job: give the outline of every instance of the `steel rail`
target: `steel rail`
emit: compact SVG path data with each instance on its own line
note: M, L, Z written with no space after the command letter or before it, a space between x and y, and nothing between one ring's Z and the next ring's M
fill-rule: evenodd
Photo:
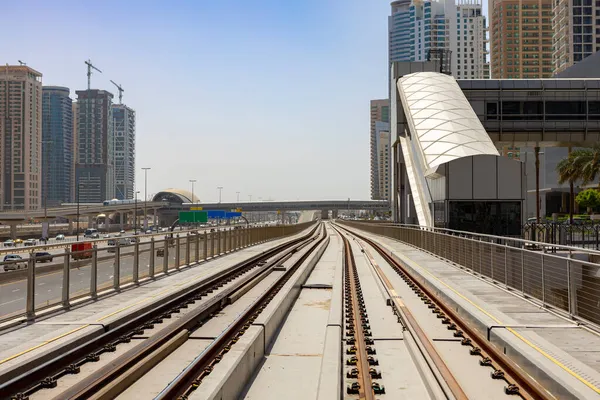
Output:
M104 351L111 351L115 341L119 342L128 341L128 336L146 326L150 326L152 323L171 310L184 307L188 304L201 296L204 291L222 282L232 279L241 272L253 268L262 261L270 258L298 244L310 239L318 228L317 224L313 229L305 235L291 240L234 265L201 282L197 285L167 300L162 301L151 309L113 328L104 327L109 330L99 336L78 344L75 348L59 354L53 353L37 360L37 365L29 363L6 373L2 376L4 380L0 385L0 398L9 398L13 396L25 396L45 387L53 387L57 378L72 373L77 373L82 360L97 358L98 354Z
M511 387L506 389L516 389L518 395L525 399L546 400L552 400L556 398L529 375L523 371L518 365L490 342L468 322L463 319L453 308L449 306L425 285L420 282L410 271L397 261L376 242L347 228L338 226L343 230L361 239L375 249L389 264L395 270L410 283L411 287L416 287L447 316L454 322L461 333L468 342L473 342L478 346L473 346L473 350L484 358L489 360L488 365L497 371L501 371L504 377ZM516 387L509 384L512 379Z
M358 374L357 378L359 383L358 391L359 399L374 400L375 398L368 359L364 334L361 321L358 289L360 285L357 274L356 265L350 243L342 233L338 232L342 238L344 243L344 269L348 283L346 290L350 289L350 295L353 315L352 322L354 330L356 349L356 353Z
M154 400L165 400L184 399L200 385L204 377L211 373L215 366L230 349L232 345L250 326L255 319L288 280L321 243L326 239L327 235L323 234L316 240L299 259L250 306L241 314L200 354L160 393L156 396Z

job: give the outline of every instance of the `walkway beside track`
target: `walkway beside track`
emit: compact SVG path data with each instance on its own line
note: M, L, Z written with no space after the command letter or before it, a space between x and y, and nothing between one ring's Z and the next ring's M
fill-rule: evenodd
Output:
M182 267L179 272L174 270L167 275L157 274L157 280L138 286L131 285L117 293L100 298L96 301L84 303L78 306L73 306L69 311L57 313L44 318L38 318L34 323L27 325L23 324L6 330L0 330L0 375L28 361L35 360L64 346L74 347L77 342L101 334L104 330L118 325L129 318L142 313L152 304L168 298L221 271L242 261L308 232L306 230L298 234L264 243L194 264L189 267Z
M358 233L377 242L398 261L409 269L419 280L439 294L484 335L501 348L514 360L552 392L561 394L561 398L600 398L600 334L579 325L575 322L549 310L504 288L424 251L395 240L341 225L345 229Z
M248 400L253 399L305 399L332 398L325 395L345 388L339 388L341 372L337 367L340 357L341 346L340 339L341 333L340 329L342 305L342 257L343 245L340 236L328 225L327 231L331 241L309 277L271 345L267 350L261 365L241 398ZM301 390L290 390L292 383L301 380Z

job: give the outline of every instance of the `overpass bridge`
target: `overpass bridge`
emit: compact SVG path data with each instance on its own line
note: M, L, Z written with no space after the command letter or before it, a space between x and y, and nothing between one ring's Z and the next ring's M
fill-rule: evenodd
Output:
M69 220L69 231L73 231L73 224L78 216L86 218L91 222L99 214L120 214L122 224L135 214L143 216L144 210L154 217L154 224L169 225L177 219L179 211L184 211L199 207L205 210L231 210L240 209L244 212L260 212L279 211L283 213L290 211L321 210L325 219L328 211L332 211L334 218L339 210L389 211L391 205L386 201L360 200L323 200L289 201L240 202L232 203L191 203L191 196L185 196L175 191L170 191L168 197L156 196L152 201L122 204L103 205L103 203L92 204L88 203L79 205L71 204L32 211L18 212L14 211L6 212L0 212L0 223L11 226L11 236L16 237L17 231L16 227L32 219L41 220L45 219L52 220L61 217Z

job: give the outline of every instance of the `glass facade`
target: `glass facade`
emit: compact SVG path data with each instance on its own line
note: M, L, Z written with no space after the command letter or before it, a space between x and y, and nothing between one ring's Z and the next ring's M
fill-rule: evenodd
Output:
M64 202L74 202L74 197L72 192L73 164L73 123L72 100L69 96L69 89L60 87L43 87L42 112L42 205L54 206Z
M448 201L448 227L449 229L503 236L521 236L521 202L517 201Z

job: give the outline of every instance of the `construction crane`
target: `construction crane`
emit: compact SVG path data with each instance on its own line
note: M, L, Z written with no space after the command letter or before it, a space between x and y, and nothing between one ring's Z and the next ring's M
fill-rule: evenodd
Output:
M124 90L121 85L120 85L116 83L112 80L109 81L116 86L119 92L119 104L122 104L122 93L123 95Z
M91 81L92 69L93 69L101 73L103 72L100 70L91 63L91 60L88 59L85 63L87 65L87 69L88 87L88 91L90 90L91 86Z
M18 61L21 66L26 66L26 63L20 60L18 60Z

